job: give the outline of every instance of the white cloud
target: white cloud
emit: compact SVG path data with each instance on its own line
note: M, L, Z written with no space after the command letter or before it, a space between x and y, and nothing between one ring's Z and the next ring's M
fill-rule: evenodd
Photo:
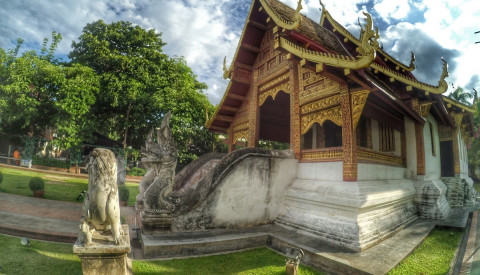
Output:
M410 11L410 7L408 1L401 1L381 0L376 0L374 8L387 23L390 23L390 18L396 19L398 20L406 17Z

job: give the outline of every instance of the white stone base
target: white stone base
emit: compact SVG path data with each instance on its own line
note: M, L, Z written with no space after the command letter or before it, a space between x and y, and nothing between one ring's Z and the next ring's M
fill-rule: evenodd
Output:
M313 235L355 251L361 251L376 244L390 235L414 221L418 217L417 210L413 202L415 191L412 181L408 179L394 180L348 182L340 181L324 181L318 180L296 179L288 189L285 204L285 212L274 221L279 225Z
M442 180L436 180L428 181L418 180L413 183L417 192L415 196L414 201L418 208L420 216L425 219L442 220L446 219L450 213L451 209L446 197L447 192L447 188Z

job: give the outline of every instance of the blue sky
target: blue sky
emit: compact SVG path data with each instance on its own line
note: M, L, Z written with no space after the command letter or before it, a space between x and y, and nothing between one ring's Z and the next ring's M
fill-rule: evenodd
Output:
M251 1L247 0L116 0L67 0L63 1L49 0L24 0L18 1L0 0L0 47L6 49L14 47L16 39L20 37L26 41L22 50L39 49L44 37L49 37L54 30L62 34L63 38L56 53L65 59L70 50L72 41L77 39L86 24L101 19L108 23L122 20L126 20L148 29L154 29L162 33L162 40L168 44L163 50L171 56L184 56L188 64L201 81L209 86L207 93L211 102L216 105L223 95L228 82L222 78L222 64L224 55L230 62L236 49ZM476 0L341 0L323 0L323 3L334 18L357 36L359 29L356 19L363 18L362 11L367 11L372 15L375 25L380 28L381 42L385 51L406 64L410 62L410 51L415 52L417 69L413 72L419 80L436 85L440 76L442 67L440 57L444 57L449 63L450 77L446 80L452 86L461 86L468 90L473 88L480 89L480 44L475 44L480 38L480 34L473 33L480 30L480 6ZM317 22L320 18L319 0L304 0L302 13ZM281 0L291 7L296 7L297 0Z

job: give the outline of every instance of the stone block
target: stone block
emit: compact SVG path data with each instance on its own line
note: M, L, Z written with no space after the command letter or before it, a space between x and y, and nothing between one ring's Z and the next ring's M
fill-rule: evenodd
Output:
M82 270L84 275L132 275L132 268L131 261L127 256L131 249L130 246L129 230L128 225L121 225L124 233L121 237L122 241L120 245L114 245L113 238L111 235L102 235L98 232L94 232L92 238L93 243L88 246L84 246L74 245L73 252L80 258L82 265Z
M447 218L449 214L451 209L446 197L447 192L447 188L445 184L440 180L426 181L419 180L414 182L416 193L414 201L417 206L419 213L422 218L436 220L443 220Z

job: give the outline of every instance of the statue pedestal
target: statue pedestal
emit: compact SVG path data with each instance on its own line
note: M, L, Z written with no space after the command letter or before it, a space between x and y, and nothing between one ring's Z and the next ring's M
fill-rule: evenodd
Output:
M171 227L173 219L174 218L162 216L159 214L151 214L144 211L141 212L142 229L142 233L145 234L151 234L158 233L167 232L171 231Z
M123 244L117 245L114 244L111 234L102 235L98 232L94 232L92 238L92 244L88 246L79 246L75 244L72 251L81 259L83 274L86 275L117 275L115 274L124 275L132 275L132 268L131 261L126 255L131 251L128 225L121 225L124 232L122 236Z

